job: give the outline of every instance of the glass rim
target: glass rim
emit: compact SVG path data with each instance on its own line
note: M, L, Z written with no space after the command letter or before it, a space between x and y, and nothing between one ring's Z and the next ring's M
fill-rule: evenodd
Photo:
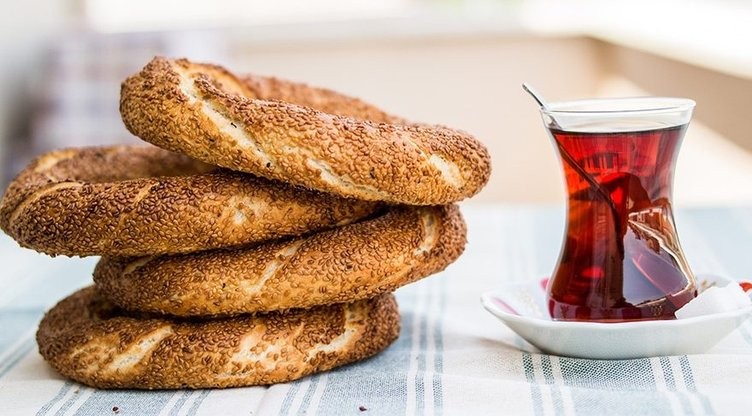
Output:
M601 98L553 102L549 103L547 108L541 108L541 113L550 115L565 114L570 116L581 115L600 115L633 114L656 114L691 110L696 106L696 102L691 99L678 97L648 96L635 97Z

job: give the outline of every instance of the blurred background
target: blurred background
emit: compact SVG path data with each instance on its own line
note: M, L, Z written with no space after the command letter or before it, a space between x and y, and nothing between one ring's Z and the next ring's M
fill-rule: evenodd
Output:
M655 0L651 1L537 0L216 0L212 1L188 0L5 0L0 20L0 180L3 186L35 155L54 148L114 143L138 143L119 122L118 103L120 81L146 64L156 54L220 63L235 71L271 75L331 88L365 99L386 110L417 121L443 124L472 132L491 149L494 171L490 184L474 202L563 203L564 188L557 159L531 99L519 87L524 80L533 84L551 101L591 97L653 94L694 98L699 103L679 158L675 194L677 205L743 204L752 202L752 136L747 126L752 108L752 2L744 0Z

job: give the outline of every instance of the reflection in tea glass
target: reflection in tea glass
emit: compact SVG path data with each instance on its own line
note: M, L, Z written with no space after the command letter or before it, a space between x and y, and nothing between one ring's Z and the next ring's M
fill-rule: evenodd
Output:
M677 98L641 97L633 98L599 99L552 103L540 111L561 159L568 195L566 232L560 257L547 289L549 311L553 319L610 322L656 319L674 319L675 311L697 296L696 282L679 244L672 211L672 187L676 157L695 104L693 100Z

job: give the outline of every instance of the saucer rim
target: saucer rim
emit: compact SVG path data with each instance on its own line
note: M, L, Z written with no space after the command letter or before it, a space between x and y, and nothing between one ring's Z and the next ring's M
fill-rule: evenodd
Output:
M490 313L496 316L503 315L505 319L509 319L519 322L528 322L533 321L539 326L562 328L564 325L573 328L603 329L614 330L626 330L637 327L662 327L666 326L677 327L719 319L728 319L747 314L752 312L752 305L729 311L720 312L681 319L655 320L646 320L626 322L599 322L577 321L556 320L527 315L512 314L494 305L492 301L493 297L503 299L503 296L498 296L505 288L510 289L530 286L534 282L517 282L506 284L496 290L487 291L481 294L480 300L483 307ZM712 280L716 282L736 283L736 280L723 276L708 274L704 274L696 278L706 280Z
M535 322L535 326L564 329L563 327L589 329L605 329L611 331L622 331L635 328L680 327L721 319L729 319L748 314L752 311L752 305L734 310L692 317L691 318L667 320L648 320L629 322L616 322L612 323L600 322L574 321L561 321L545 319L533 316L512 314L501 309L492 303L492 299L499 291L489 291L481 294L481 304L489 313L500 318L526 323Z

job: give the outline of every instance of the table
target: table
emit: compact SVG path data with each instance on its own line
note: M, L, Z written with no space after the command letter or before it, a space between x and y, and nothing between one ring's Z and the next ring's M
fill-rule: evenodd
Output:
M0 238L0 415L108 415L277 415L384 415L417 414L435 415L506 414L562 415L641 414L748 414L752 385L752 326L749 320L707 354L612 361L582 360L541 354L479 307L479 295L504 283L539 278L552 272L560 246L564 220L563 206L465 205L463 209L469 228L467 252L444 272L397 291L402 315L402 336L385 352L369 360L286 384L241 389L190 391L99 391L64 380L52 371L37 354L33 335L44 310L75 289L90 284L95 259L51 258L18 248L7 236ZM678 210L677 219L679 234L691 266L696 273L710 272L740 278L752 278L752 206Z

